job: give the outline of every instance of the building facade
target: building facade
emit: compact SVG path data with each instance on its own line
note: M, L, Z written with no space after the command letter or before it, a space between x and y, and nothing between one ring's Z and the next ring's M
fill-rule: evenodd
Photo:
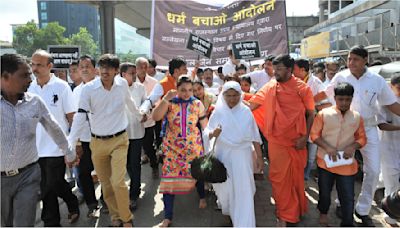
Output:
M353 1L347 2L345 6L337 9L331 6L331 11L326 15L319 16L322 21L310 28L306 29L304 33L305 37L311 37L325 32L329 32L329 51L328 56L334 57L339 56L345 58L349 49L355 45L364 45L370 53L370 61L375 60L380 60L383 62L393 61L399 59L400 55L400 1L396 0L376 0L372 1L364 0ZM332 3L333 1L321 0L319 4L328 2ZM344 5L342 0L341 6Z
M298 53L298 48L301 42L301 41L304 37L304 31L309 28L315 25L319 22L319 18L315 16L294 16L290 17L287 17L288 38L289 44L290 53Z
M37 2L39 22L39 28L45 27L48 23L53 22L58 22L62 26L66 28L65 35L67 37L79 32L79 27L86 27L89 33L92 35L95 42L99 42L100 28L100 23L98 10L96 6L92 5L77 3L69 3L62 1L44 1L38 0Z

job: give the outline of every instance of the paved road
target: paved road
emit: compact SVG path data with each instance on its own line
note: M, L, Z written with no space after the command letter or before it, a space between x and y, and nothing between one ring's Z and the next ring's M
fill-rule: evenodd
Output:
M213 193L207 193L207 199L208 207L205 209L198 209L198 202L199 198L195 190L193 193L176 197L174 212L174 218L172 226L183 227L189 226L194 227L227 226L231 226L228 218L222 215L220 211L215 210L215 197ZM158 193L159 180L153 180L151 176L151 167L147 164L142 166L142 193L138 202L138 208L134 213L135 216L134 225L142 227L156 226L163 220L163 208L162 195ZM271 194L271 184L265 179L261 181L256 181L255 209L257 226L269 227L275 226L274 203ZM81 218L74 224L69 224L67 218L68 213L65 203L60 200L60 210L62 219L61 224L65 226L83 227L104 226L110 225L110 220L108 214L100 213L99 219L86 219L87 208L84 203L80 205L81 213ZM301 222L294 225L299 226L315 227L319 225L318 221L319 213L316 207L318 199L318 190L316 181L312 180L307 183L306 195L309 201L309 210L308 214L304 216ZM374 204L371 211L376 226L387 226L382 220L382 211ZM334 209L331 205L329 216L332 226L339 226L340 220L335 215ZM38 205L37 218L36 226L44 226L40 219L40 205ZM356 187L357 197L360 190L360 182L356 182ZM100 186L97 186L96 194L100 194ZM334 190L332 196L337 196ZM333 203L334 197L331 198Z

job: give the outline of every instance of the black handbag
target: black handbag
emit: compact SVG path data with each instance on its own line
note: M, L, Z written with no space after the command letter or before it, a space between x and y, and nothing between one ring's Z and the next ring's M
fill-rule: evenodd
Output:
M216 158L214 154L215 152L215 142L211 152L209 153L194 159L191 164L191 173L192 177L198 181L213 183L221 183L227 181L227 172L225 167L223 163ZM217 138L215 141L216 142Z

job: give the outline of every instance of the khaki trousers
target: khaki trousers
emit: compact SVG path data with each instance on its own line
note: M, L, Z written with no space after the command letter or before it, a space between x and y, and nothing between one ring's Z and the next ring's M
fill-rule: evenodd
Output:
M92 159L95 170L99 178L103 193L103 197L108 207L112 221L120 219L124 222L128 222L133 219L133 215L130 210L129 206L130 202L128 192L128 188L125 182L127 158L127 154L129 142L127 133L126 132L118 136L108 139L100 139L92 137L91 139L90 148L92 151Z

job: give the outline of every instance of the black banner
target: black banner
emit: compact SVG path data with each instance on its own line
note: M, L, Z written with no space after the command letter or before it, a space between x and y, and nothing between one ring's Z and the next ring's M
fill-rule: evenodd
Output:
M212 57L211 56L212 48L213 47L212 43L198 36L194 35L190 33L188 40L187 47L190 50L192 50L208 58Z
M80 56L80 47L78 46L73 46L53 45L49 45L48 48L48 52L52 55L53 59L53 69L67 69L69 68L69 64L74 60L78 60Z
M232 43L232 50L235 57L235 59L250 59L259 58L261 57L260 52L259 44L258 41L243 41L245 42L240 42Z

